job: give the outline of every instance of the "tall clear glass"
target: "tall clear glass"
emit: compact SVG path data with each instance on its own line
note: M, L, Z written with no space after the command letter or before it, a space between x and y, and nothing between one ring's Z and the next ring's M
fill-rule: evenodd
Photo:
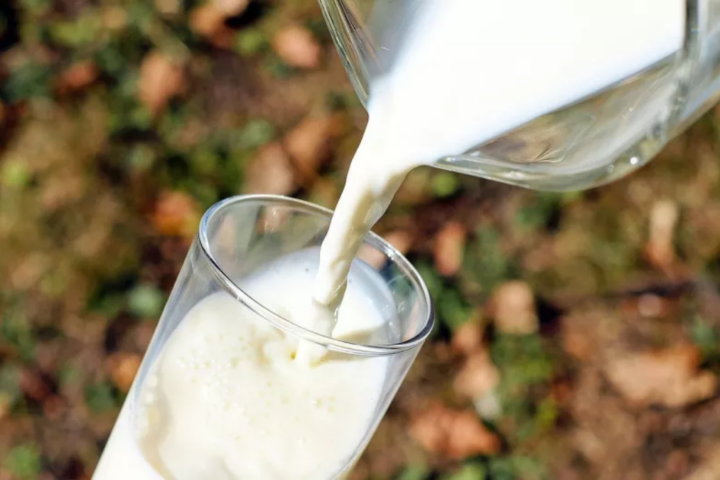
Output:
M433 165L439 168L539 190L578 190L610 182L644 165L671 139L716 103L720 95L720 0L661 0L665 6L671 3L678 9L676 29L683 35L675 52L585 96L546 111L537 111L522 122L492 138L478 138L477 144L465 151L448 151ZM431 1L407 0L319 0L331 33L350 78L360 99L367 105L374 80L390 73L409 30L424 8L436 4ZM527 83L554 74L552 65L548 64L528 77ZM650 6L640 22L651 24L659 20ZM456 72L447 72L447 89L452 89ZM507 33L522 38L523 33L507 24ZM503 39L495 39L490 47L502 48ZM583 10L571 1L566 4L582 15ZM609 39L617 34L610 25L606 34ZM489 65L488 75L502 75ZM601 5L603 0L584 0L588 3ZM637 25L636 35L643 35L642 25ZM577 57L586 54L578 46ZM534 38L526 38L527 44L538 41Z
M235 432L237 441L271 445L280 452L293 442L285 457L263 450L265 464L253 474L245 472L243 479L302 478L293 466L293 456L312 463L331 462L322 477L313 476L314 480L345 478L369 441L421 346L433 327L433 308L427 289L417 272L405 258L378 236L371 234L365 238L360 257L353 264L350 281L365 281L369 289L362 298L372 303L372 312L382 312L371 333L349 337L330 338L306 329L275 308L293 293L282 287L247 290L246 281L292 257L315 258L329 226L331 212L315 205L284 197L259 195L232 197L213 206L203 217L198 235L191 248L132 387L93 478L98 480L174 478L172 459L160 458L163 449L155 449L151 454L140 438L161 439L171 434L148 422L143 403L166 370L158 371L174 341L175 350L193 310L220 295L233 306L233 332L243 332L243 322L250 322L268 338L294 339L327 348L325 362L338 364L340 374L344 365L361 362L375 362L380 376L377 391L360 402L367 407L365 420L356 423L351 438L345 430L340 437L323 427L305 429L303 441L298 444L291 426L276 431L277 438L264 438L268 420L259 419L257 427ZM301 406L293 405L294 418L311 418L320 401L308 398ZM257 395L263 395L257 381L238 373L227 388L257 389ZM204 390L201 381L198 386L188 388L175 398L166 398L166 407L188 399L183 398L201 390L211 402L214 390ZM305 444L323 445L336 453L336 458L313 457L318 451L301 451ZM239 464L252 464L256 459L239 447L232 455ZM239 478L227 464L221 474L212 473L213 478ZM209 478L208 473L195 475L184 470L182 478ZM154 412L157 416L177 415L177 410L168 407L169 412ZM282 416L278 402L270 416ZM365 381L360 377L344 379L350 384ZM188 451L193 455L202 455L201 446ZM329 448L344 441L345 449ZM218 431L216 442L229 433ZM314 385L300 385L312 393ZM207 446L213 453L221 447ZM204 322L213 322L212 318L204 317Z

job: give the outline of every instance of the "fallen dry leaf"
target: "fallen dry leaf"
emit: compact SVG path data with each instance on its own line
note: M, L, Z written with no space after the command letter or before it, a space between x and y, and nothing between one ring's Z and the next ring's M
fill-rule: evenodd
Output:
M332 142L336 128L336 118L327 114L322 116L308 116L296 126L284 137L283 144L295 166L303 178L308 179L315 177L320 166L327 160L331 150Z
M4 418L9 414L12 404L11 397L4 393L0 392L0 424Z
M82 198L89 186L86 180L80 176L59 174L45 181L41 194L41 200L43 207L49 211L57 211L72 204Z
M103 7L101 15L103 26L111 32L116 32L126 28L128 21L128 15L126 9L116 5Z
M230 17L240 15L248 6L251 0L212 0L210 2L215 9L223 13L226 17Z
M702 356L696 347L686 344L682 344L658 351L627 355L612 361L607 365L605 372L608 379L625 399L638 406L661 405L672 408L687 405L706 399L713 395L717 387L717 379L710 371L698 371Z
M484 326L478 321L468 321L464 323L454 331L451 343L454 350L459 353L466 355L470 355L482 348L482 343L484 330Z
M294 173L291 166L289 158L280 144L275 142L263 147L253 159L249 163L247 167L243 189L244 193L259 193L285 195L292 193L297 187L294 178Z
M111 377L117 388L123 392L128 392L139 369L142 359L141 355L129 353L116 353L108 359L108 365Z
M464 365L458 373L456 377L453 385L456 392L461 395L471 399L477 399L481 398L493 390L498 384L500 380L500 374L490 358L489 353L485 349L474 353L466 359Z
M322 52L321 46L308 29L297 25L293 25L283 29L275 35L272 41L272 47L284 63L297 68L304 69L312 69L317 68L320 64Z
M193 198L182 192L170 191L166 191L161 193L152 216L152 220L155 227L160 233L164 235L181 236L187 238L192 238L195 234L201 215L199 207Z
M700 463L690 474L685 477L685 480L717 480L717 475L720 470L720 450L714 448L703 458L702 458Z
M551 388L551 397L558 405L563 405L570 401L572 397L573 393L573 388L569 381L563 380L557 380L552 383Z
M62 397L58 395L53 395L45 400L42 405L42 407L45 419L50 420L55 420L59 418L66 410L66 404Z
M167 56L158 51L152 51L147 54L141 63L138 89L141 102L155 115L162 111L170 100L184 91L185 87L185 77L183 68L174 62Z
M225 24L226 14L211 2L194 8L191 12L189 21L190 29L197 35L206 39L215 46L221 48L227 48L232 45L235 35L234 31Z
M502 333L520 335L533 333L538 330L538 321L534 295L529 285L522 281L511 281L502 284L494 291L488 306L488 313L493 317L496 328Z
M593 353L593 343L588 336L589 334L573 326L573 321L572 317L566 317L561 320L561 346L565 352L579 360L589 360Z
M667 316L671 308L670 302L661 296L650 293L646 293L641 295L635 299L635 310L642 316L648 318L655 318Z
M665 464L665 470L668 474L668 478L687 478L686 474L689 468L690 460L687 452L677 448L668 455Z
M154 0L155 9L163 16L172 17L177 15L181 13L183 6L181 0Z
M75 92L79 91L88 86L98 78L99 72L94 62L90 61L82 61L71 66L62 73L58 79L56 87L59 93L63 94Z
M674 202L667 200L656 202L653 206L650 215L649 237L645 249L645 253L648 260L652 265L664 271L669 270L675 262L676 256L674 245L674 234L679 217L679 211L677 206Z
M45 272L52 268L52 263L49 263L47 257L41 254L37 253L28 255L17 264L10 273L10 282L17 290L25 289L29 289L32 285L37 283L42 277Z
M460 270L463 260L467 234L465 227L461 223L452 221L446 224L437 235L434 247L434 259L435 265L439 273L445 276L450 276L454 275Z
M52 389L50 385L39 371L27 369L23 369L20 374L19 381L19 386L22 392L28 397L38 402L42 402L52 394Z
M457 460L477 455L487 455L496 454L500 449L501 444L499 438L487 429L473 411L451 409L441 403L435 403L431 407L419 414L411 421L410 434L424 449Z

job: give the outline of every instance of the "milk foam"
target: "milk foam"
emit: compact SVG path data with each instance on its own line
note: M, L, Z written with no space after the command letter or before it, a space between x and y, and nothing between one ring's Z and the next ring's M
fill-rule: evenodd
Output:
M241 479L245 480L300 479L314 480L336 478L366 439L380 416L388 365L388 359L329 354L319 364L307 369L293 360L299 342L254 314L229 294L220 291L205 298L189 311L155 363L151 373L140 388L134 417L123 411L94 478L98 480L132 479ZM337 336L355 342L387 343L392 313L382 309L391 299L383 280L367 266L355 264L340 315L343 325ZM241 282L240 287L272 310L290 319L306 300L318 262L317 249L286 256Z

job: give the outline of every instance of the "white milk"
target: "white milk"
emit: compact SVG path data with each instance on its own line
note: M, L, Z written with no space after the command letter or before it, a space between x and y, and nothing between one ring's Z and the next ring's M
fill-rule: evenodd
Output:
M331 309L340 303L346 274L364 236L384 212L406 175L412 168L439 160L445 156L456 155L544 114L576 101L640 71L680 50L684 38L685 0L425 0L419 4L419 16L411 26L390 72L370 85L369 122L360 146L354 158L327 237L322 246L321 265L315 287L315 301ZM332 314L317 316L314 329L332 331Z
M315 480L330 479L349 468L348 463L382 413L378 411L387 374L387 358L348 357L330 353L316 366L308 369L293 360L298 342L252 313L225 292L207 296L190 311L168 341L140 392L134 422L128 410L121 414L95 475L96 480L144 480L165 479L241 479L246 480L301 479ZM291 319L306 301L318 263L318 251L314 250L285 257L245 280L240 287L271 309ZM350 285L339 313L344 325L337 336L354 341L386 342L388 337L389 312L380 310L391 299L382 279L371 269L357 263L350 275Z

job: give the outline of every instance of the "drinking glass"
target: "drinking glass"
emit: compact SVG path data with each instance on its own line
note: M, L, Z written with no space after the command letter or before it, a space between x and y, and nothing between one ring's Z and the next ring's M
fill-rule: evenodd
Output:
M685 0L685 18L677 18L685 33L684 42L675 53L617 82L607 85L586 97L549 111L537 112L536 117L489 140L478 139L478 145L466 151L448 151L432 165L439 168L538 190L578 190L610 182L644 165L670 140L715 104L720 96L720 0ZM436 0L319 0L331 33L351 81L361 101L367 105L373 80L390 72L408 31L421 10ZM452 89L455 72L447 72L448 89ZM654 12L650 8L644 21L654 22ZM535 76L542 77L550 72L536 71ZM608 38L616 33L608 30ZM487 74L502 75L502 71Z
M343 467L330 478L344 478L365 448L423 343L432 329L434 320L432 303L427 289L418 273L401 254L375 234L369 234L365 237L360 256L354 260L353 269L372 269L382 284L378 288L387 295L373 295L372 300L383 314L383 341L360 343L328 337L309 330L267 307L268 299L250 295L239 286L242 280L272 262L297 252L318 250L327 232L332 212L323 208L298 200L278 196L254 195L229 198L215 205L203 216L197 236L191 247L140 368L93 478L99 480L132 478L141 480L162 478L144 458L135 435L140 392L145 384L153 378L153 366L189 311L202 300L218 292L227 292L246 313L289 336L325 347L334 358L350 359L365 357L384 358L387 366L381 393L368 427L356 440L354 452L349 453ZM307 435L323 435L311 430ZM287 472L286 478L293 478L293 472ZM274 295L281 296L285 292L277 291ZM332 442L332 437L322 440Z

